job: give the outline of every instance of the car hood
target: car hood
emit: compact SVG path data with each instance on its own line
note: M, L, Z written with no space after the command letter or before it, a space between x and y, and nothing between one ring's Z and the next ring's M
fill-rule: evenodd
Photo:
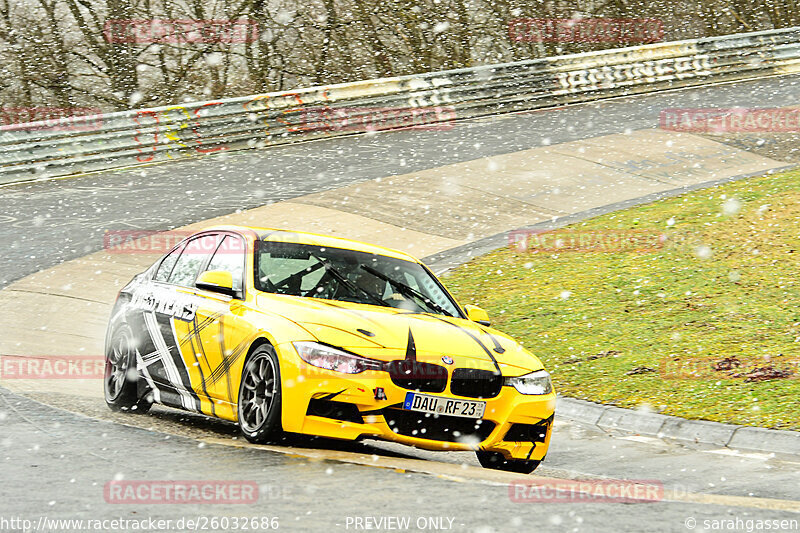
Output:
M291 320L306 330L321 343L339 347L370 358L386 361L402 359L407 355L409 344L413 343L416 360L441 364L443 356L452 358L455 364L490 369L499 367L504 375L518 375L543 368L541 361L504 333L468 320L424 313L414 313L394 308L319 299L270 294L258 296L258 305Z

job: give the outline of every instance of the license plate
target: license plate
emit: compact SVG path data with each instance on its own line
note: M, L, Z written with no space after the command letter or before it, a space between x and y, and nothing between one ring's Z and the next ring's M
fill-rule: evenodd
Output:
M485 410L486 402L456 399L409 392L406 395L402 409L440 415L444 415L478 419L482 418Z

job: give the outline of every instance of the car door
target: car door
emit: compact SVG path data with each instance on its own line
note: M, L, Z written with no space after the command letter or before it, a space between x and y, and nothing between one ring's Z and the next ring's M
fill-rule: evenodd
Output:
M231 420L235 418L232 403L238 394L239 379L232 379L230 371L238 359L245 357L250 344L247 323L242 317L245 310L243 303L245 287L244 281L246 257L246 242L241 236L231 233L219 233L214 254L203 267L202 271L226 271L231 273L236 297L194 286L193 293L197 299L198 304L193 321L185 323L186 329L178 327L182 351L201 400L208 400L208 405L203 401L203 412Z
M137 368L153 391L155 401L193 411L211 412L210 400L203 398L202 389L203 377L201 368L195 362L188 349L187 333L196 319L196 312L203 304L202 298L195 293L194 286L198 274L207 264L218 243L220 237L216 232L193 237L165 256L156 270L151 281L140 288L134 298L134 308L141 310L139 330L144 332L138 345Z

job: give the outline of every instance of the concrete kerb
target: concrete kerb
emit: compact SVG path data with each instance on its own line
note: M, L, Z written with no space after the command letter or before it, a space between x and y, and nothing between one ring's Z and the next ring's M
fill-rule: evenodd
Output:
M666 421L666 416L647 411L639 411L610 406L605 409L596 424L600 428L608 430L619 430L648 435L658 435Z
M610 406L584 400L578 400L558 395L557 400L556 412L559 418L564 418L581 422L587 424L596 426L603 417L604 413L612 407Z
M618 408L592 402L559 396L557 406L557 416L595 426L605 430L618 430L643 435L725 447L735 450L745 450L796 455L800 455L800 432L734 425L702 420L691 420L649 412Z
M691 420L675 417L666 417L664 424L660 430L661 434L675 439L694 442L699 442L728 447L734 434L741 426L733 425L701 420Z
M559 396L556 411L558 418L568 419L595 426L605 430L618 430L637 434L726 447L735 450L741 449L784 454L800 455L800 432L734 425L702 420L692 420L650 412L627 409L567 397ZM560 217L524 228L529 229L556 229L603 214L679 195L690 191L766 174L760 172L725 178L664 191ZM438 275L463 264L474 258L508 245L507 233L500 233L480 240L432 255L423 259ZM769 172L775 173L793 169L797 165L789 165Z
M786 431L777 430L755 427L740 427L735 430L727 447L738 449L738 448L755 450L774 453L782 453L800 455L800 432Z
M557 406L557 416L595 426L607 431L614 430L661 438L666 438L689 442L715 445L725 447L785 453L800 454L800 432L771 430L759 428L748 428L741 426L701 420L692 420L650 412L619 408L582 400L559 396ZM759 440L746 434L735 443L733 437L739 430L752 429L761 432L771 432L769 436L759 434L762 440L769 438L774 434L779 434L783 444L772 449L754 447L748 442ZM796 442L794 451L788 451L787 443Z

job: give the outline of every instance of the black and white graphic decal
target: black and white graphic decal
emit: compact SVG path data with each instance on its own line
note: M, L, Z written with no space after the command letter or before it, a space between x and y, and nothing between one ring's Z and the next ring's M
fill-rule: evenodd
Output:
M174 387L180 398L181 406L187 410L200 411L200 401L192 390L187 369L178 346L174 329L170 317L162 316L158 317L154 312L144 311L144 322L153 343L154 350L163 368L167 382Z
M131 307L147 312L151 312L172 317L179 320L190 321L194 319L197 308L196 302L192 301L191 297L177 294L170 290L151 289L149 290L139 290L134 293L131 302Z

